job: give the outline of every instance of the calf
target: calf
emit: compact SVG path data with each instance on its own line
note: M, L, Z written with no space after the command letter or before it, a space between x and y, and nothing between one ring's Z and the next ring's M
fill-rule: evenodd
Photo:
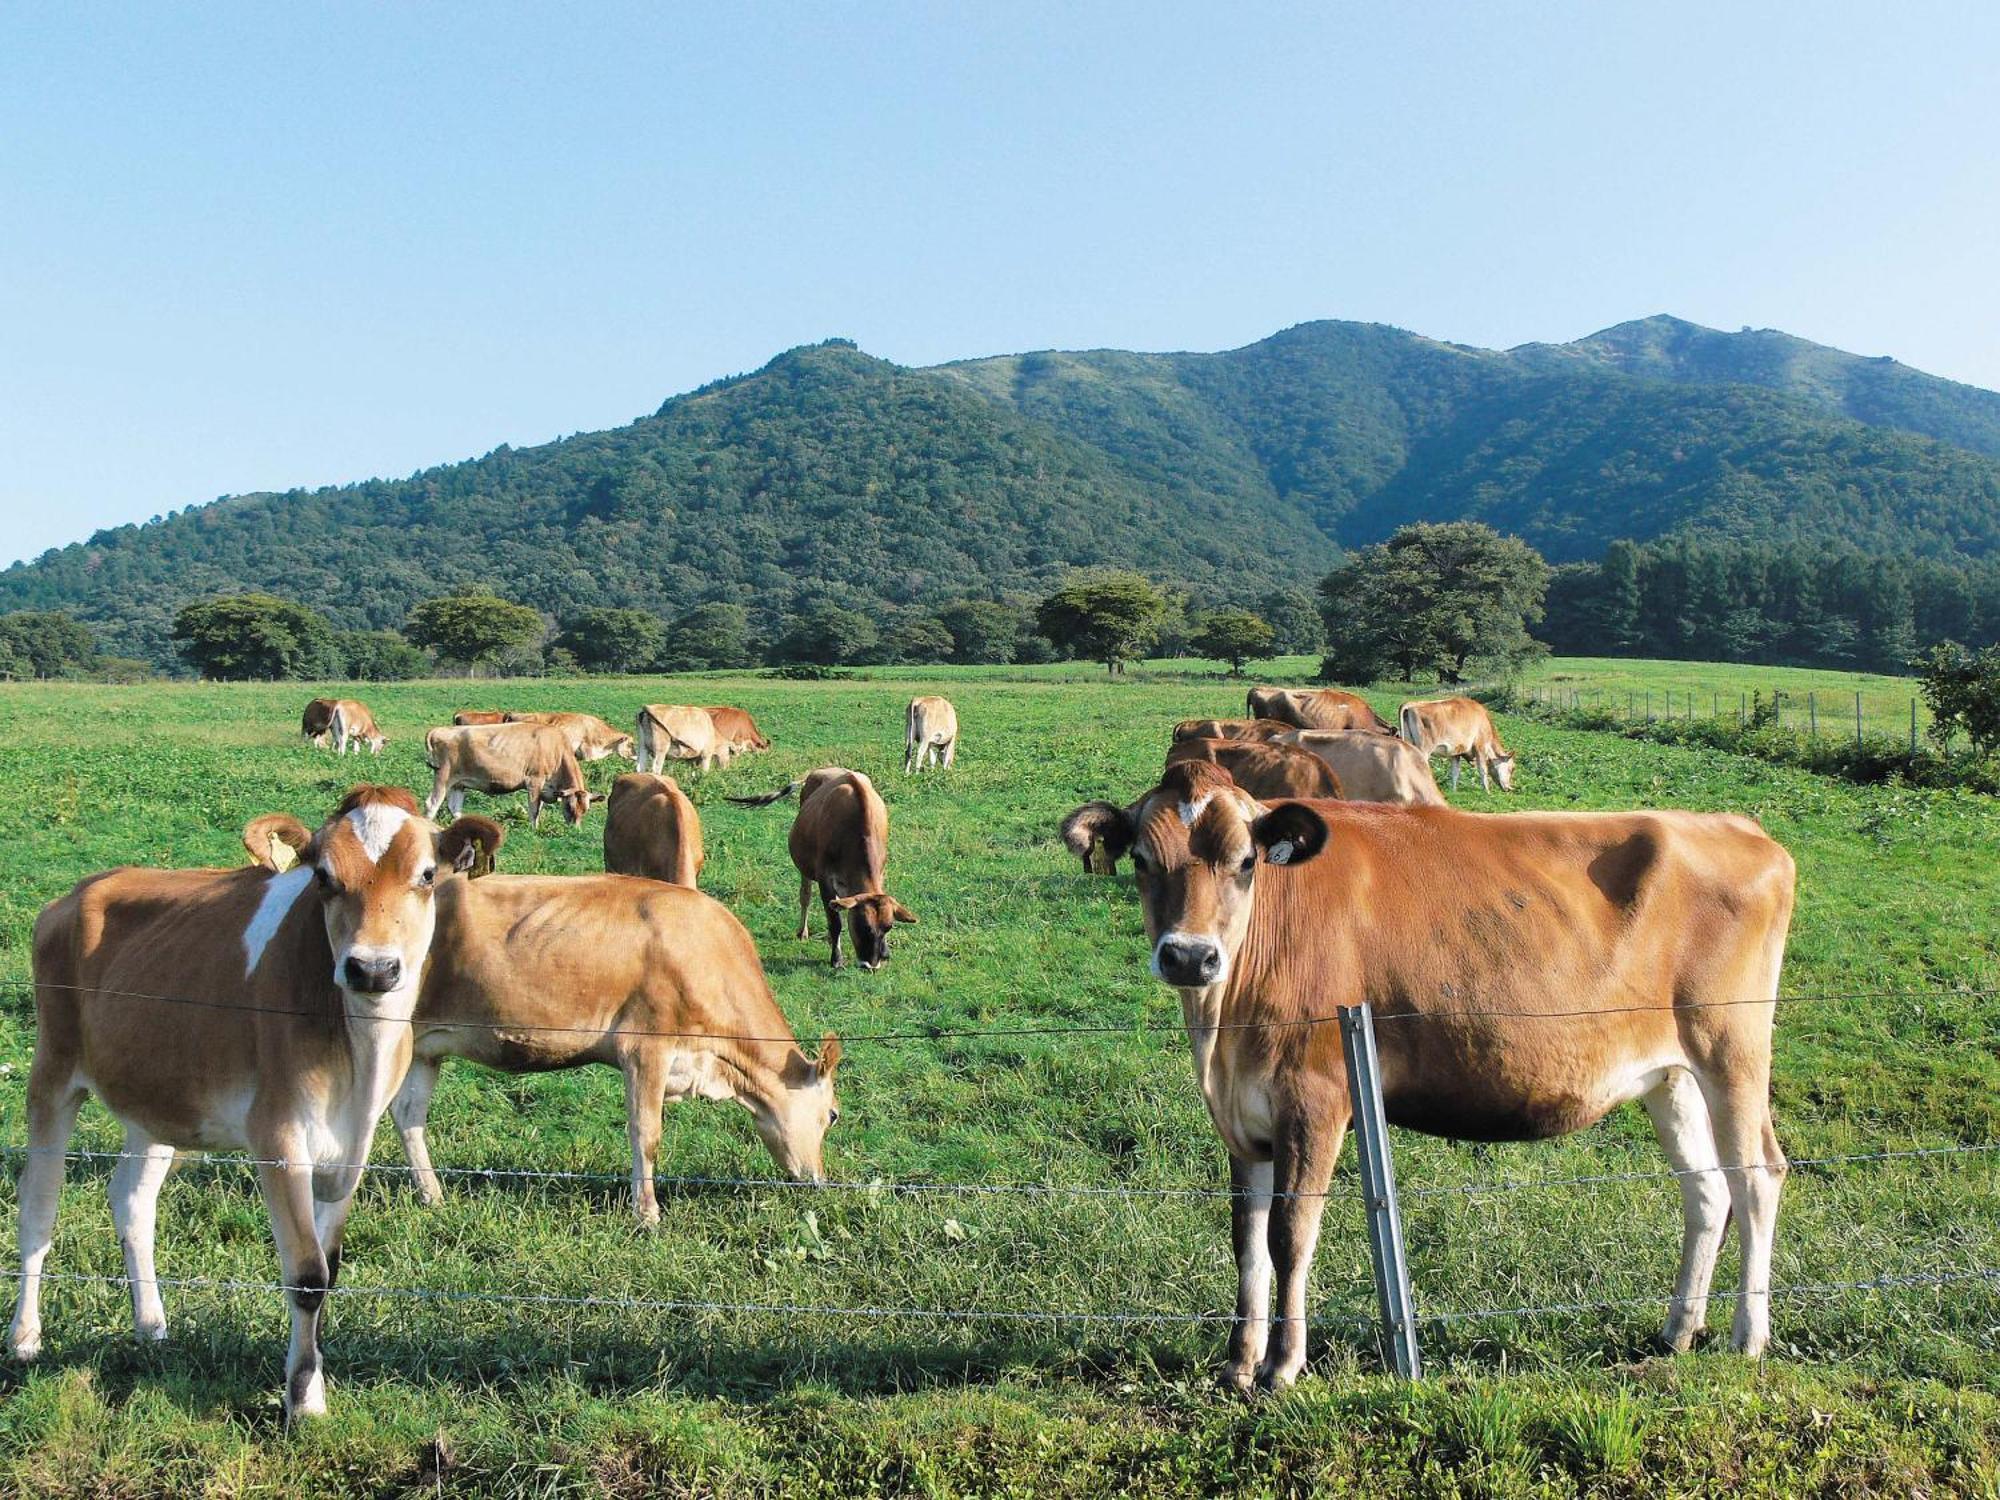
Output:
M1396 729L1380 717L1368 702L1355 694L1335 689L1301 690L1256 687L1249 690L1245 702L1250 717L1280 719L1299 728L1332 731L1354 730L1393 735Z
M904 767L906 774L922 770L928 761L949 769L953 763L959 730L955 708L947 699L937 696L919 696L911 700L906 709L906 749Z
M1463 1140L1538 1139L1580 1130L1627 1100L1642 1100L1682 1188L1684 1239L1665 1340L1685 1350L1702 1327L1716 1255L1732 1210L1743 1244L1733 1344L1753 1357L1766 1347L1772 1241L1785 1162L1773 1129L1769 1094L1775 999L1794 894L1793 860L1749 818L1681 812L1474 814L1447 809L1297 801L1266 808L1210 767L1178 765L1132 804L1079 807L1064 826L1073 849L1092 838L1133 857L1155 976L1180 992L1199 1088L1229 1153L1239 1297L1225 1382L1240 1388L1289 1386L1305 1365L1307 1280L1328 1184L1352 1110L1334 1014L1366 1000L1375 1010L1383 1094L1390 1123Z
M604 839L604 861L607 872L642 876L694 889L705 858L701 826L696 809L671 777L634 771L618 777L609 794Z
M466 789L497 796L523 790L527 794L531 827L537 826L544 803L558 803L571 826L580 825L596 795L589 792L564 732L552 726L525 724L433 728L426 736L426 758L436 775L425 813L432 818L447 801L454 818L460 813Z
M645 705L638 714L636 732L638 770L657 772L663 770L668 759L693 760L702 772L727 763L732 753L730 747L717 732L715 722L707 709L682 705Z
M614 756L635 759L634 737L615 729L601 718L581 712L556 711L552 712L508 712L502 721L543 724L560 729L567 738L572 752L581 762L593 762Z
M758 728L752 716L740 707L723 705L704 707L709 716L717 739L733 753L762 752L770 750L772 743Z
M387 742L368 708L357 700L341 699L334 702L330 726L335 754L343 754L366 743L372 755L378 755Z
M1428 758L1399 738L1360 731L1295 731L1275 743L1307 751L1325 761L1339 775L1347 800L1422 805L1446 805L1432 774Z
M124 1147L109 1186L139 1337L164 1339L167 1325L154 1270L155 1202L178 1150L244 1149L254 1155L292 1309L283 1406L290 1417L326 1410L318 1331L323 1298L338 1276L342 1232L381 1111L401 1084L411 1056L410 1021L434 935L437 890L466 884L448 877L498 848L503 833L487 819L467 818L443 831L416 816L414 800L401 788L356 787L315 834L291 818L260 820L299 856L292 871L118 869L90 877L42 910L34 929L37 1038L27 1086L28 1151L18 1184L20 1293L9 1338L15 1356L32 1359L41 1348L40 1285L54 1227L66 1149L80 1105L93 1093L125 1127Z
M1399 715L1401 737L1429 759L1443 752L1450 760L1452 790L1457 791L1462 761L1472 760L1478 770L1483 791L1491 792L1491 781L1497 781L1502 791L1510 792L1514 755L1503 746L1486 708L1474 699L1460 696L1438 700L1405 702Z
M391 1109L420 1193L430 1203L443 1196L425 1136L428 1107L443 1059L458 1057L517 1074L604 1064L624 1073L635 1212L648 1225L659 1219L654 1183L663 1102L692 1096L734 1101L746 1107L779 1170L796 1181L823 1180L823 1133L840 1116L833 1086L841 1043L829 1032L815 1060L803 1054L772 996L750 935L725 907L699 892L625 876L501 878L453 883L439 899L438 935L416 1013L414 1060Z
M867 775L839 767L826 767L763 797L728 799L746 807L768 805L798 792L799 808L789 836L789 852L801 876L799 940L808 938L810 899L816 883L826 911L832 968L842 967L840 913L847 915L853 947L863 969L873 971L888 961L892 923L917 923L917 917L884 890L888 832L887 809Z

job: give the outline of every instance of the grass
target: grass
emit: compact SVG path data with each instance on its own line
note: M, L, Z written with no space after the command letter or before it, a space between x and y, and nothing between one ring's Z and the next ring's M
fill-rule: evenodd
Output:
M286 1437L276 1411L284 1316L274 1293L169 1288L170 1344L133 1347L121 1288L52 1284L44 1360L29 1372L0 1366L0 1476L21 1493L656 1493L1400 1491L1411 1493L1993 1493L2000 1456L2000 1296L1991 1283L1779 1298L1770 1361L1650 1356L1660 1306L1463 1321L1472 1310L1665 1296L1679 1239L1676 1190L1657 1180L1536 1191L1424 1191L1664 1165L1633 1110L1559 1144L1478 1148L1400 1135L1397 1162L1432 1381L1406 1390L1380 1374L1362 1223L1352 1199L1331 1204L1316 1269L1314 1379L1286 1398L1247 1407L1210 1391L1224 1330L1212 1324L1037 1323L335 1299L328 1338L334 1416ZM837 682L600 680L361 687L392 740L381 759L337 762L296 739L303 685L0 688L0 983L26 979L32 914L82 874L117 863L237 863L244 819L280 807L316 820L353 778L426 786L420 731L461 706L579 707L625 722L640 701L689 697L749 706L778 748L688 784L707 825L706 888L745 919L798 1034L1043 1025L1112 1027L1109 1033L851 1045L827 1165L847 1181L1219 1187L1224 1159L1191 1081L1174 998L1144 975L1142 930L1130 885L1084 878L1053 836L1068 807L1147 784L1173 720L1239 706L1242 688L1185 664L1062 679L1053 669L904 670ZM342 1284L795 1306L1219 1314L1232 1300L1225 1204L1208 1199L695 1189L666 1193L657 1235L633 1228L617 1182L451 1179L447 1204L425 1211L394 1172L364 1183ZM1785 988L1814 995L1781 1013L1775 1107L1793 1157L2000 1140L2000 933L2000 811L1990 797L1853 786L1725 754L1505 720L1522 790L1505 804L1468 784L1462 806L1730 808L1755 814L1799 859L1802 887ZM1811 1284L2000 1264L2000 1162L1979 1154L1796 1171L1780 1224L1776 1281ZM892 806L890 889L920 915L882 974L828 973L821 939L797 943L787 808L735 809L721 800L833 761L874 774ZM431 1119L439 1164L623 1172L622 1094L609 1069L519 1078L448 1066ZM176 1173L161 1201L161 1274L268 1282L276 1269L254 1184L240 1168L203 1164ZM743 1112L692 1102L670 1113L660 1170L678 1176L770 1176ZM73 1164L51 1268L117 1275L101 1162ZM921 683L954 697L967 737L950 776L900 776L902 704ZM529 833L513 803L473 800L509 821L508 871L574 873L598 868L601 822ZM16 989L0 1002L0 1142L16 1146L33 1015ZM76 1144L115 1149L118 1134L93 1105Z

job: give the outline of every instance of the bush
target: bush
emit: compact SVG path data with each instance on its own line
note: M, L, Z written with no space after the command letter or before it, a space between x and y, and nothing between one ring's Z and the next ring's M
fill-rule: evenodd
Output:
M183 658L203 676L217 680L266 680L337 677L344 668L330 624L316 612L300 604L259 592L196 601L182 608L174 619L173 638Z
M1933 715L1932 736L1939 749L1947 751L1955 733L1964 732L1976 756L1987 757L2000 750L2000 645L1988 646L1975 652L1954 641L1944 641L1910 662L1918 676L1922 693Z

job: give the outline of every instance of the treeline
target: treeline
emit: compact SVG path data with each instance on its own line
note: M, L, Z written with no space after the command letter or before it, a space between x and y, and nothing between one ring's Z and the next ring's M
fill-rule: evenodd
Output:
M1776 545L1679 537L1650 543L1614 542L1599 563L1565 564L1552 571L1539 635L1557 655L1623 656L1902 672L1918 651L1944 639L1978 646L2000 640L2000 560L1936 559L1871 554L1851 547L1799 543Z

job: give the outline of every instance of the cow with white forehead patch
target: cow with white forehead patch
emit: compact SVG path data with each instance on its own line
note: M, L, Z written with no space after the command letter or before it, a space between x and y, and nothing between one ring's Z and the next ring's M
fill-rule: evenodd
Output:
M177 1150L245 1149L266 1164L257 1169L293 1311L284 1400L288 1417L324 1413L326 1390L317 1339L322 1303L338 1272L342 1231L379 1118L410 1066L412 1017L435 929L437 883L490 862L504 835L495 823L469 816L440 832L400 787L356 787L316 833L282 814L259 819L245 841L268 850L274 840L297 855L292 869L160 870L125 867L90 877L40 912L33 935L38 1035L27 1088L28 1155L18 1183L20 1292L9 1338L13 1354L30 1359L41 1349L40 1283L53 1232L67 1143L83 1100L94 1093L125 1128L125 1147L109 1188L140 1338L164 1339L167 1325L154 1270L154 1205Z
M1749 818L1684 812L1470 814L1447 808L1309 801L1257 802L1207 762L1171 765L1158 785L1126 807L1091 802L1065 820L1063 839L1081 856L1096 843L1133 861L1156 977L1180 992L1198 1083L1230 1157L1239 1299L1225 1381L1240 1389L1288 1386L1304 1368L1306 1287L1327 1187L1351 1114L1335 1012L1366 1000L1375 1010L1383 1092L1390 1123L1461 1140L1539 1139L1582 1129L1629 1099L1643 1102L1681 1185L1685 1235L1665 1341L1684 1351L1702 1329L1718 1250L1732 1211L1743 1242L1733 1344L1753 1356L1766 1347L1772 1242L1785 1161L1772 1127L1769 1078L1776 991L1794 896L1793 860Z

